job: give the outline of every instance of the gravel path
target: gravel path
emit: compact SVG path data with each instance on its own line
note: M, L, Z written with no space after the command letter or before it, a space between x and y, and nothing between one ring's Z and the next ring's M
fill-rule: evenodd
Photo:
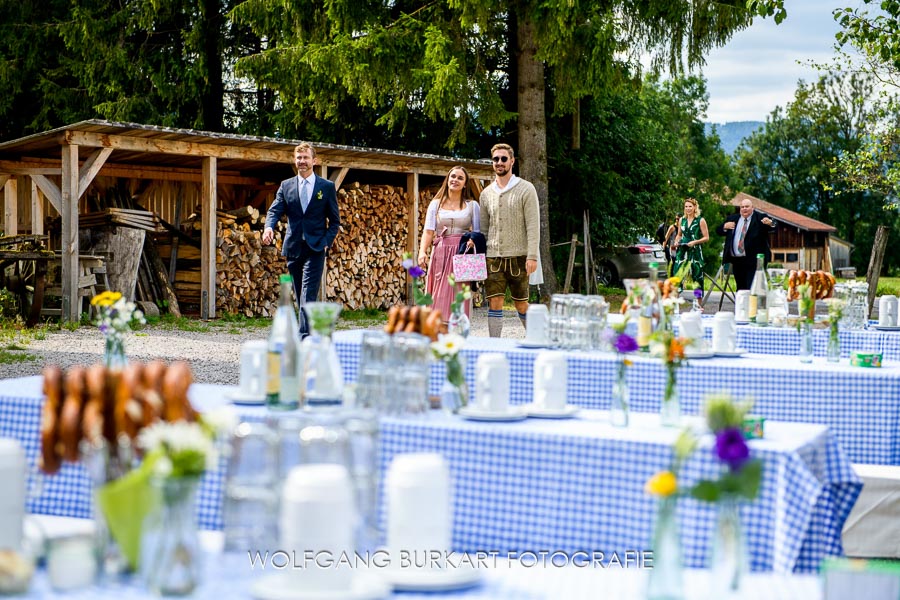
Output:
M127 335L126 350L129 359L143 361L161 359L165 361L184 360L190 363L196 382L237 385L239 381L239 356L241 344L247 340L264 339L268 336L268 328L239 328L230 324L225 326L211 326L208 332L183 331L160 326L148 327L137 333ZM17 342L25 350L14 350L9 354L33 356L29 361L0 363L0 378L20 377L40 374L44 364L55 364L65 368L76 365L89 365L101 360L104 349L103 337L94 326L83 326L72 332L65 329L47 332L43 339L30 339ZM503 337L524 338L524 331L513 311L507 311L504 323ZM473 310L471 335L487 336L486 307Z

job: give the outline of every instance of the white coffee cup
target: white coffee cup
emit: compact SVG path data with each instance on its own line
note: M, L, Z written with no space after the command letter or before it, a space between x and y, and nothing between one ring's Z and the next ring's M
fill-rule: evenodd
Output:
M736 292L735 299L735 319L739 322L745 322L749 321L749 310L750 290L740 290Z
M508 361L504 355L499 353L484 353L479 356L476 363L476 404L481 410L501 413L508 410L510 385L510 371Z
M894 295L882 295L879 300L879 325L886 327L895 327L898 323L898 298Z
M554 410L561 410L565 408L567 403L567 381L568 377L566 356L562 354L551 352L540 352L535 360L533 382L533 402L536 407Z
M351 589L352 577L351 565L338 563L343 552L352 557L355 548L354 533L357 523L357 515L350 476L346 466L335 464L310 464L295 467L289 472L283 487L279 525L280 529L281 550L293 553L294 561L289 576L297 578L297 584L310 591L346 591ZM313 557L307 562L306 556Z
M733 313L725 311L716 312L713 323L712 344L714 352L733 352L735 348L736 329L735 316Z
M698 310L697 312L682 313L679 318L680 332L680 336L694 340L702 340L704 336L701 314Z
M265 395L267 383L267 372L268 366L267 361L268 343L264 340L252 340L242 343L240 354L240 390L242 395L248 397L261 397Z
M385 481L385 498L388 522L387 527L386 542L392 564L401 564L401 555L408 557L411 565L436 567L441 565L432 561L433 553L444 554L452 548L452 494L449 468L443 457L436 453L408 453L395 456L389 468Z
M548 340L548 330L549 312L547 306L540 304L530 304L527 310L526 323L526 340L535 343L546 343Z
M3 483L3 492L0 496L0 549L12 549L16 551L21 550L26 494L26 464L24 451L18 441L12 438L0 438L0 479Z

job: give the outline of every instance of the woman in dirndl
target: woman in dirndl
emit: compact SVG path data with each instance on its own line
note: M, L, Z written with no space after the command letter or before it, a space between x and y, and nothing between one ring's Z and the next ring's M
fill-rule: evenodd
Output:
M433 308L440 310L444 322L448 322L450 315L450 306L456 294L466 283L458 283L452 288L448 283L448 277L453 271L452 258L457 252L461 237L465 232L480 231L480 206L473 198L468 185L470 176L463 166L456 166L451 169L428 207L418 257L418 264L424 268L428 263L426 285L426 291L431 294L434 300ZM465 301L464 306L465 315L469 316L471 301ZM432 248L430 262L427 253L428 248Z
M676 244L677 250L675 259L674 272L679 274L683 268L687 270L685 265L689 263L689 272L684 272L684 278L690 277L702 291L704 284L703 274L704 260L701 245L709 241L709 235L707 223L700 215L699 202L693 198L687 198L684 203L684 214L680 220L678 233L676 235Z

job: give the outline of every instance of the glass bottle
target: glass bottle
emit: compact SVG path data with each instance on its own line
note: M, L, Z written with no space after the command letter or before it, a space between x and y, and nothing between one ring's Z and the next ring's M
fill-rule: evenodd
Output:
M714 533L710 568L712 597L719 598L725 598L741 589L741 581L747 570L747 558L745 542L741 524L740 509L739 503L735 498L726 496L718 504L718 510L716 526Z
M653 536L653 568L649 571L646 594L647 600L679 600L684 597L683 590L683 574L681 542L676 511L677 505L677 500L675 496L660 498Z
M629 423L629 411L630 395L627 377L627 369L628 361L624 356L620 356L618 362L616 379L613 384L610 413L610 421L613 426L620 427L627 427Z
M830 325L829 335L826 354L828 362L840 362L841 355L841 351L838 325L838 321L834 320Z
M749 317L750 321L760 326L766 326L768 322L767 300L768 290L768 286L767 277L764 268L764 254L757 254L757 266L751 286L749 300Z
M811 363L813 360L814 351L813 346L812 323L804 316L800 316L801 321L799 325L800 341L800 361L803 363Z
M266 403L269 408L283 410L292 410L299 407L299 392L298 373L300 346L297 317L294 309L291 295L292 289L292 279L290 274L281 274L280 279L280 294L279 303L268 338L268 369Z
M301 386L306 406L340 406L343 402L343 373L339 359L331 338L343 306L337 303L323 302L304 303L303 309L310 324L311 334L303 342L303 361L301 375L302 381Z
M150 483L160 498L155 510L150 513L143 524L140 565L144 579L149 589L156 595L171 596L181 596L190 595L200 582L203 559L195 517L195 502L197 489L200 481L199 477L171 477L162 479L151 478Z

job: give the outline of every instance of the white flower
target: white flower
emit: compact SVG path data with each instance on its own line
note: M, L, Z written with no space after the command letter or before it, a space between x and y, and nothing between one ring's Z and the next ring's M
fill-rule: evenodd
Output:
M431 346L434 355L439 358L450 358L458 354L464 342L464 338L457 334L440 334L438 341L432 343Z
M153 473L159 477L164 478L171 474L173 468L171 460L166 456L161 456L153 465Z
M231 406L224 406L202 414L201 419L211 430L215 436L230 434L236 426L238 422L237 414Z

